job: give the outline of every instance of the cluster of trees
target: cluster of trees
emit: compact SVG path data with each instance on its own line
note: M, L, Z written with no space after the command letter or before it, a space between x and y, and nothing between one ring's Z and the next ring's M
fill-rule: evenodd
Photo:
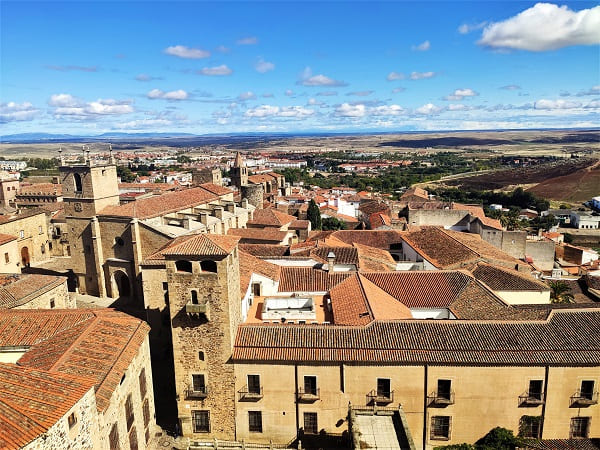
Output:
M321 216L319 207L313 199L311 199L308 207L307 214L307 218L311 223L311 230L320 230L329 231L342 230L347 229L346 223L338 219L333 217L329 217L323 218Z
M512 431L501 427L496 427L488 432L485 436L480 439L474 444L469 444L465 443L452 445L434 447L434 450L514 450L523 447L523 439L515 436Z
M441 199L447 201L453 201L463 203L481 203L485 206L492 204L500 204L507 208L514 208L518 210L526 208L534 209L539 212L549 209L550 204L547 200L540 198L529 192L525 191L520 187L509 193L489 191L470 190L458 189L434 189L430 191Z

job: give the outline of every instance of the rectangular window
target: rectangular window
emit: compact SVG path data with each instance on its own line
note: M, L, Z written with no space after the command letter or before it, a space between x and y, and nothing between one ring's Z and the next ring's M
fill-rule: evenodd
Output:
M308 434L317 434L318 432L317 413L313 412L304 412L304 432Z
M305 394L313 395L317 396L317 377L315 376L304 376L304 390Z
M522 416L520 420L519 427L519 436L526 438L539 438L540 436L541 416Z
M595 382L592 380L583 380L581 383L581 392L580 394L581 398L592 400L593 398L594 390L594 386Z
M139 377L140 395L142 399L144 399L146 395L147 391L146 379L145 368L142 368Z
M39 226L38 229L38 231L40 235L44 233L43 232L42 226Z
M542 400L543 382L543 380L530 380L529 384L528 397L534 399L538 400Z
M68 416L68 425L70 429L77 423L77 419L75 413L73 413Z
M262 433L263 430L262 425L262 412L260 411L250 411L248 412L249 416L249 431L252 432L257 432Z
M255 296L260 296L261 294L261 284L259 283L254 283L252 284L253 294Z
M570 438L587 438L589 430L590 418L588 417L575 417L571 419Z
M431 423L430 438L433 440L446 440L450 439L451 416L433 416L431 419Z
M5 263L7 264L11 262L10 261L9 253L5 253L4 255L5 259Z
M260 376L258 375L249 375L247 376L248 382L248 393L253 394L260 394Z
M134 416L132 400L131 394L129 394L126 401L125 406L126 421L127 425L127 430L131 430L130 429L134 421Z
M204 393L206 391L205 376L202 374L193 374L192 377L192 387L193 391L198 392Z
M206 433L210 432L210 411L206 410L197 410L192 412L192 417L193 433Z
M130 432L129 435L130 450L138 450L138 446L137 433L135 427L133 427Z
M111 428L111 430L109 436L109 440L110 450L119 450L120 446L119 445L119 440L118 427L116 422Z
M143 413L144 423L144 427L147 428L150 420L150 414L149 403L148 399L145 399L143 405Z
M442 399L450 400L451 398L451 380L439 379L438 382L438 387L437 396Z
M51 300L50 301L50 309L56 308L55 307L55 300L53 299Z
M19 232L19 236L20 238L24 238L24 230L20 230Z
M377 378L377 397L384 398L390 398L391 396L391 380L387 378Z

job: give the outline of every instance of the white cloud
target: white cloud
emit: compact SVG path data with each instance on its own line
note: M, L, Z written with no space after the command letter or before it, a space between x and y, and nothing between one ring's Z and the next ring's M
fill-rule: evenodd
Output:
M99 99L95 101L88 102L68 94L53 94L48 101L48 105L55 108L52 112L55 117L71 117L77 119L88 119L96 116L109 115L119 115L128 114L134 112L131 100Z
M253 36L248 36L250 37L245 37L238 40L235 42L239 45L253 45L258 44L258 38Z
M274 70L275 66L272 62L265 61L261 57L258 62L254 65L256 71L260 73L265 73L269 71Z
M405 75L402 73L393 71L388 74L386 78L388 81L401 80L405 78Z
M301 106L290 106L288 107L282 107L278 115L280 117L289 117L302 118L310 116L314 114L314 110L307 109Z
M55 94L51 96L48 102L49 106L60 107L75 107L83 104L83 101L69 94L64 94Z
M142 129L153 128L159 126L169 126L173 124L172 120L164 119L141 119L139 120L135 120L123 123L116 123L114 126L119 129Z
M483 28L487 23L486 21L476 24L463 24L458 27L458 30L460 34L468 34L469 32Z
M32 120L39 113L39 109L35 108L30 102L25 102L20 104L13 102L9 102L5 103L0 103L0 123L5 123L17 121L27 121Z
M245 113L245 117L260 118L273 117L296 118L304 118L314 114L314 110L307 109L301 106L292 106L282 107L270 105L262 105L252 109L248 109Z
M431 115L440 113L443 109L431 103L429 103L420 107L415 110L415 113L423 115Z
M310 67L306 67L297 83L297 84L305 86L330 86L334 87L341 86L347 86L347 82L336 80L321 74L313 75Z
M199 59L206 58L210 56L210 52L209 51L197 48L192 48L181 45L167 47L164 51L164 53L182 58L189 59Z
M223 65L212 67L207 67L203 68L196 73L207 76L225 76L229 75L234 72L228 67L229 66L223 64Z
M352 105L348 103L344 103L340 105L335 109L334 115L341 117L348 117L357 118L365 116L366 112L366 108L364 104L360 104Z
M500 87L500 89L507 90L519 90L522 88L518 85L512 84L511 85L507 85Z
M450 104L447 106L447 110L450 111L466 111L470 110L475 109L474 107L465 105L463 104Z
M347 93L346 95L351 96L367 96L371 95L374 91L372 90L367 90L365 91L356 91Z
M425 51L429 50L431 46L429 41L427 40L422 43L415 46L414 45L410 48L414 51Z
M588 90L584 91L581 91L577 93L577 96L599 95L600 95L600 85L595 85L597 86L594 86Z
M590 45L600 43L600 6L575 12L569 9L566 5L560 6L548 3L538 3L532 7L509 19L486 26L478 43L485 46L496 48L516 49L534 51L541 51L552 50L575 45Z
M400 115L406 111L399 105L393 104L391 105L385 105L372 108L368 111L370 115L379 116L395 116Z
M543 99L536 101L534 105L535 109L546 110L553 110L572 109L579 108L583 105L579 102L564 100L552 100Z
M467 88L465 89L456 89L453 94L447 95L449 96L444 97L444 100L451 101L459 101L465 98L466 97L471 97L478 96L479 94L471 89Z
M158 89L153 89L146 94L149 99L163 99L173 101L184 100L188 99L189 95L186 91L180 89L180 90L165 92Z
M155 80L159 80L163 78L159 77L155 77L147 74L140 74L135 77L135 79L138 81L146 82Z
M219 45L216 49L217 51L222 53L226 53L230 52L231 49L230 48L223 45Z
M256 95L252 92L251 91L247 91L238 95L237 100L242 102L245 101L249 100L256 99Z
M133 108L130 101L119 101L112 99L98 99L97 101L91 102L87 104L85 109L87 113L91 114L102 115L118 115L125 114L133 112Z
M431 72L412 72L410 75L410 79L413 80L427 79L436 76L436 74L437 73L429 71Z

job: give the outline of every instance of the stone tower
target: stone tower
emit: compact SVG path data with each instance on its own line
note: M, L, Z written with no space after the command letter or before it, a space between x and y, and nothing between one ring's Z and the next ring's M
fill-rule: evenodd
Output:
M107 162L93 163L87 155L82 163L67 165L61 157L60 178L63 190L64 209L67 223L67 234L74 271L78 277L78 285L80 292L92 295L104 296L104 282L101 268L102 262L102 248L99 225L96 217L97 213L107 206L119 205L119 194L116 167L112 158Z
M178 412L184 436L235 439L235 385L234 368L230 360L238 325L242 322L239 261L237 244L239 237L198 233L165 251L170 310Z
M247 168L240 152L237 151L233 167L231 169L231 176L232 184L236 186L240 190L242 186L248 185L248 175Z
M192 173L192 185L197 186L206 183L212 183L219 186L222 186L222 177L221 170L218 168L211 169L207 168L200 170L194 170Z

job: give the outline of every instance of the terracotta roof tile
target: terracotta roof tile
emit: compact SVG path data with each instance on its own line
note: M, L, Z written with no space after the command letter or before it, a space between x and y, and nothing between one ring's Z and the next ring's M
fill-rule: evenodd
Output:
M328 291L333 287L351 275L347 272L335 272L331 274L328 272L307 267L293 267L283 266L281 269L281 275L279 287L279 292L324 292Z
M228 229L228 235L239 236L242 240L242 242L247 241L256 241L256 240L268 242L283 242L288 232L284 231L280 231L277 229L272 229L264 228L266 229L252 228L238 228L234 229Z
M230 254L238 244L240 238L236 236L229 236L213 234L198 234L190 236L186 240L181 239L179 243L174 243L167 248L161 251L162 255L169 256L226 256Z
M531 277L530 275L511 269L504 268L484 263L479 263L476 268L472 271L473 275L479 280L483 282L489 287L495 291L549 291L549 287L544 283Z
M66 282L66 277L34 274L0 274L0 309L7 308L13 308L20 306Z
M399 245L402 241L402 233L392 230L340 230L334 232L332 236L349 244L357 243L371 247L388 250L394 245Z
M268 226L280 227L291 223L297 220L297 218L293 216L283 213L277 210L272 208L266 209L259 209L255 210L252 221L249 221L249 224Z
M32 185L21 186L19 190L17 191L17 195L53 195L62 196L62 184L43 183L30 184Z
M244 296L249 286L252 274L257 274L262 275L272 280L277 281L280 279L281 267L260 259L245 252L240 250L239 254L240 276L240 292L242 296Z
M335 264L348 264L358 266L359 264L358 251L355 247L345 246L334 247L332 246L319 246L310 250L310 256L324 263L327 263L327 255L331 252L335 253Z
M289 247L275 244L239 244L239 249L253 256L258 257L274 257L289 256Z
M12 235L0 233L0 245L3 245L14 240L17 240L17 237Z

